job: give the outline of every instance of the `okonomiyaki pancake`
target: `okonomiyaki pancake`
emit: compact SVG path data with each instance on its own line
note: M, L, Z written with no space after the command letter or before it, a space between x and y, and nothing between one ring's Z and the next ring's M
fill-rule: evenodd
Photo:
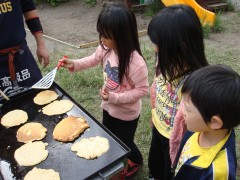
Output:
M29 122L31 123L27 123L18 129L17 134L17 140L20 142L26 143L30 141L41 140L46 136L47 129L40 123L34 122Z
M82 139L78 142L72 145L71 149L72 151L76 151L76 154L80 157L87 159L94 159L101 156L102 155L108 151L109 147L109 143L108 139L104 138L105 137L95 136L97 137L84 138Z
M44 143L41 141L37 141L35 142L28 142L28 143L23 145L16 150L14 154L14 157L17 162L20 166L32 166L38 164L46 159L48 155L48 151L45 149L48 144L49 143Z
M57 99L58 98L58 94L54 91L50 90L44 90L46 91L41 91L41 92L37 94L33 100L35 104L40 105L44 105L49 103Z
M1 118L1 124L6 127L8 128L9 127L17 126L24 123L28 120L28 116L26 112L22 110L16 109L11 111L10 111Z
M73 108L73 103L69 100L56 100L49 104L44 107L43 108L42 110L43 114L50 116L55 115L63 114L69 111Z
M42 169L34 167L31 171L28 172L24 178L24 180L60 180L60 178L59 173L55 171L52 169Z
M89 128L89 126L84 118L82 117L68 116L70 117L65 118L58 123L55 127L53 133L53 138L56 140L64 142L72 141L76 138L83 132L85 131L85 129Z

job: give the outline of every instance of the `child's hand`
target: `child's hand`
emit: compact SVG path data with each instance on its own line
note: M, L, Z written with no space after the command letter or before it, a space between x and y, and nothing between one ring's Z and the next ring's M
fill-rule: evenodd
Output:
M102 87L104 88L100 89L100 95L102 99L102 100L107 101L108 101L109 97L109 92L107 88L106 87Z
M67 58L69 57L65 56L63 58L58 61L63 63L62 64L61 66L68 69L74 69L74 65L73 60Z

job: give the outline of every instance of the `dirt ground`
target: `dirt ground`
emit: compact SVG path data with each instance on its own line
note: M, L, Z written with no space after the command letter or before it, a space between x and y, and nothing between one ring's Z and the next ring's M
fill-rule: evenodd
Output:
M96 30L96 22L99 14L102 9L104 1L99 0L94 7L90 7L85 4L83 0L72 0L66 3L63 3L56 7L51 7L47 4L45 4L38 6L38 13L41 18L42 23L44 30L45 35L49 36L76 46L86 43L98 40L98 34ZM143 30L147 28L150 18L143 15L137 12L136 16L138 20L138 24L139 30Z
M90 7L86 5L84 0L71 0L66 3L58 4L60 5L56 7L52 7L49 5L44 3L42 4L38 4L37 9L39 15L44 29L44 33L46 38L46 42L50 53L57 49L59 50L68 48L68 51L79 52L86 52L90 51L94 52L95 48L76 49L81 45L98 40L98 34L96 30L96 24L97 18L103 6L104 0L97 0L95 7ZM228 22L232 28L228 32L224 33L216 34L211 34L209 38L206 41L206 47L214 48L218 49L222 49L222 53L235 49L236 51L240 49L240 21L234 22L230 21ZM139 31L146 30L151 17L147 17L140 12L135 12L137 20L138 26ZM31 48L35 51L35 43L32 37L28 31L27 36L28 42ZM224 13L222 17L225 21L236 15L236 13ZM148 36L144 36L139 39L146 44L150 43ZM236 57L237 59L240 55L238 52Z

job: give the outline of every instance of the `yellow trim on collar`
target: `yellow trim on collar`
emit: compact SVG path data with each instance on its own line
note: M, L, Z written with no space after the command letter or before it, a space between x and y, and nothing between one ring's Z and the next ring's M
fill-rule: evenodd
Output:
M217 157L215 161L214 159L213 166L213 178L214 176L213 180L228 180L229 170L228 160L227 155L227 150L225 149L223 150L218 154L218 159Z
M228 139L231 133L231 131L226 137L214 146L210 148L207 152L203 154L197 159L192 163L191 164L191 165L202 168L206 168L210 166L216 156L224 145Z

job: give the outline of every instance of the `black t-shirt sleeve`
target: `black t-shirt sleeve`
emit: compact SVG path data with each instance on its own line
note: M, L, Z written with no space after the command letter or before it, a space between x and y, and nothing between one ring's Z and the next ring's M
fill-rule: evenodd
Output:
M31 11L36 9L35 5L33 0L20 0L22 11L23 13Z

